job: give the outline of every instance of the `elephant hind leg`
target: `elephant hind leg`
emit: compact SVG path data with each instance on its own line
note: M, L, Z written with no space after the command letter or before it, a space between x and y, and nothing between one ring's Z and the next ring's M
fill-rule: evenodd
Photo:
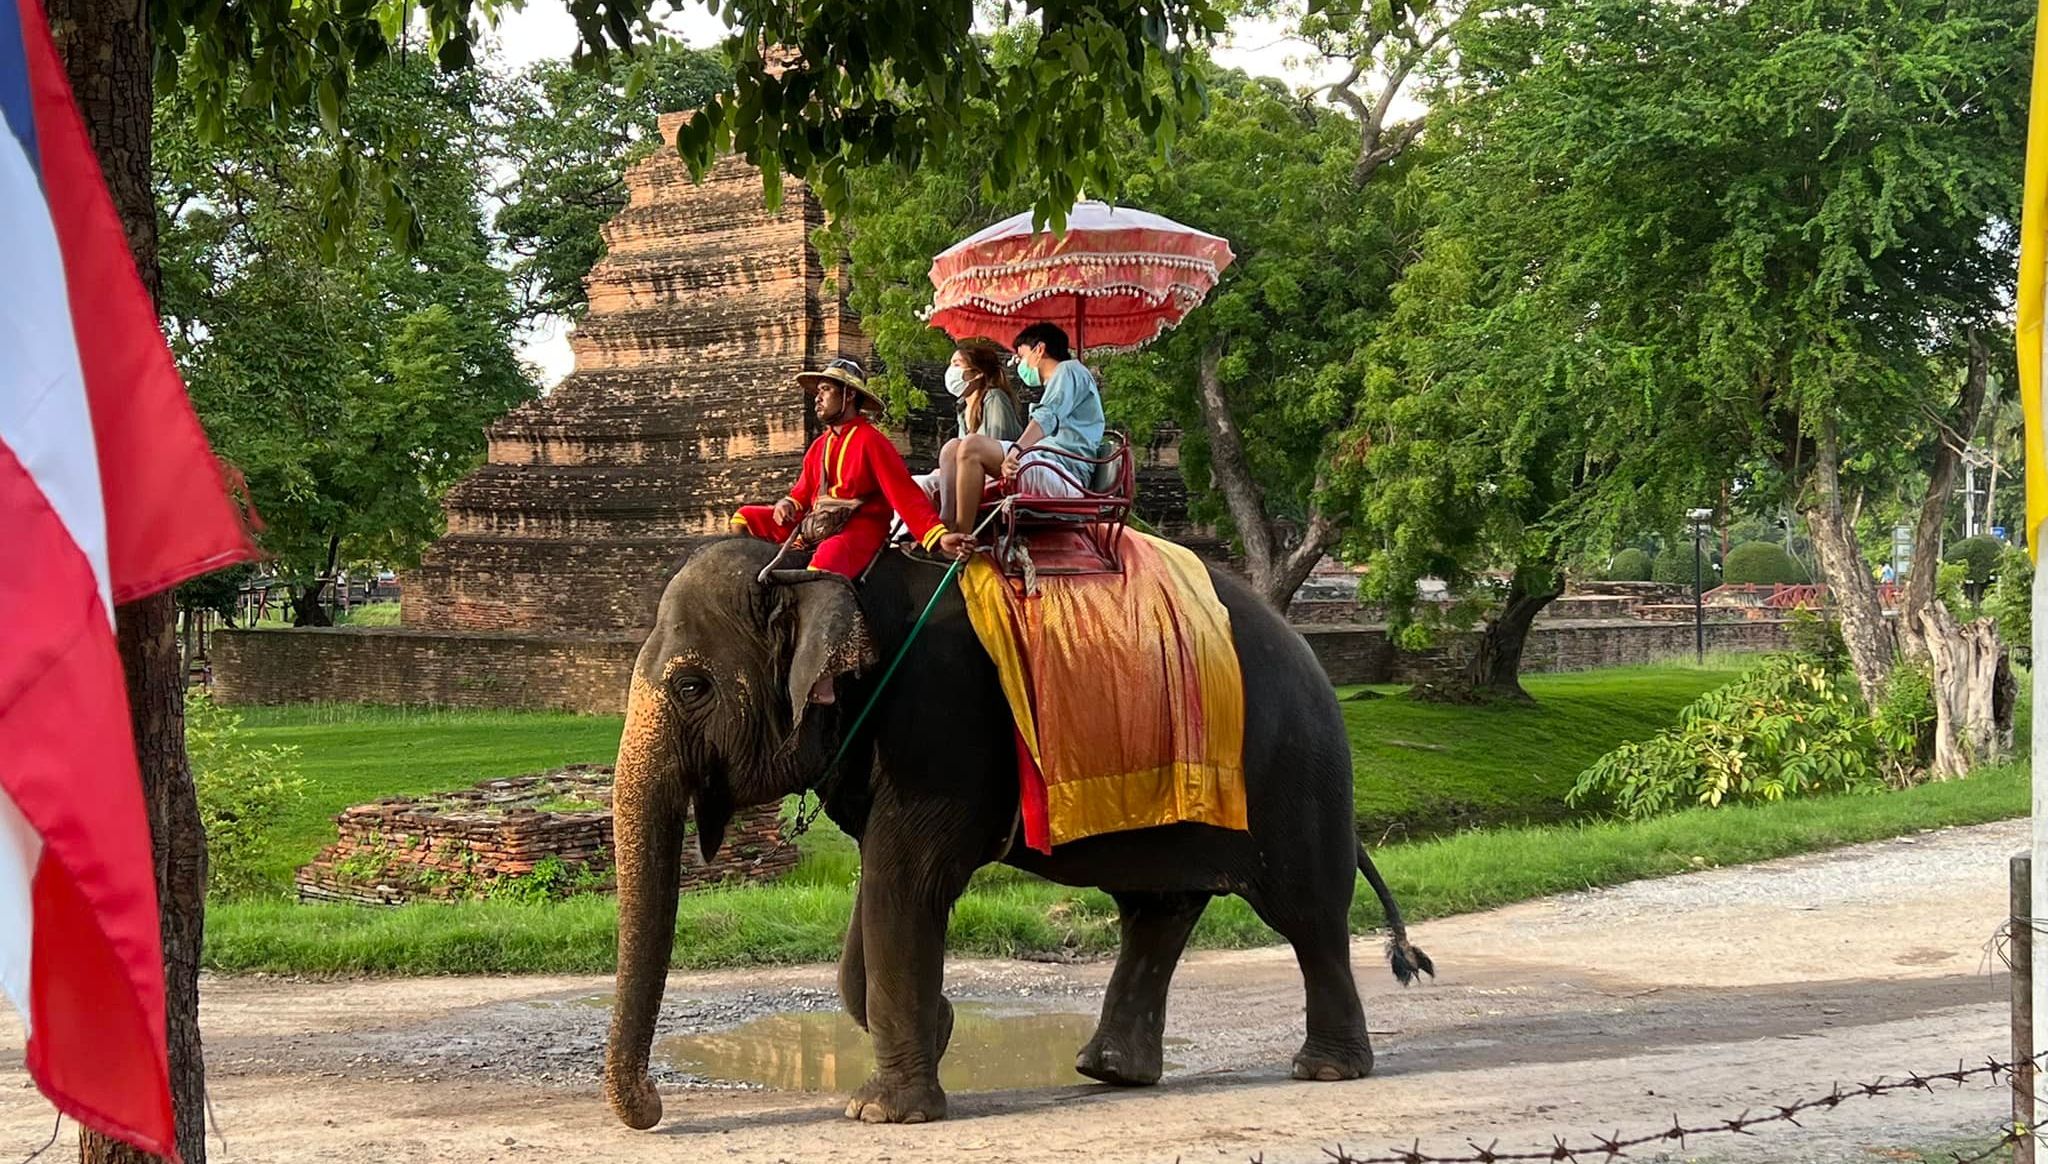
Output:
M1326 908L1305 916L1277 911L1254 899L1254 911L1293 945L1303 975L1306 997L1306 1039L1293 1060L1292 1076L1302 1080L1333 1081L1363 1078L1371 1073L1374 1056L1351 965L1348 913Z
M1212 895L1200 893L1115 893L1120 912L1120 947L1096 1033L1077 1055L1076 1070L1083 1075L1113 1085L1138 1086L1156 1084L1163 1070L1163 1037L1166 1003L1171 977L1193 929Z

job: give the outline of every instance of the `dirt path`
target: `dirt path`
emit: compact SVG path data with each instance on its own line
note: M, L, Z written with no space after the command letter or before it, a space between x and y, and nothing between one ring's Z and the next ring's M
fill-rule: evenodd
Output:
M681 1061L665 1067L666 1120L651 1134L618 1127L596 1096L608 978L483 978L315 983L256 978L208 981L203 1018L224 1146L215 1140L215 1161L819 1161L1223 1160L1314 1161L1337 1142L1361 1151L1416 1140L1445 1153L1498 1137L1502 1148L1546 1145L1551 1134L1622 1131L1736 1112L1853 1080L2004 1053L2006 981L1984 949L2005 910L2005 858L2024 844L2024 822L2010 822L1559 898L1418 926L1414 938L1435 956L1442 978L1406 992L1394 986L1369 939L1354 955L1379 1051L1379 1073L1356 1084L1295 1084L1284 1071L1302 1033L1299 978L1285 949L1192 955L1178 973L1168 1025L1174 1069L1159 1088L1125 1093L1076 1082L953 1093L953 1119L933 1126L877 1129L841 1117L848 1046L813 1031L800 1064L794 1037L749 1048L729 1031L763 1014L833 1010L830 966L672 976L661 1030L672 1040L708 1034L759 1073L826 1080L825 1092L734 1088ZM1994 1128L2008 1102L2000 1090L1977 1087L1848 1103L1796 1130L1694 1141L1687 1158L1870 1161L1883 1146L1939 1144ZM950 967L949 994L985 1018L1092 1014L1109 966L973 962ZM48 1138L52 1116L21 1072L21 1035L10 1019L0 1039L0 1152L22 1155ZM1071 1062L1073 1020L1045 1019L1007 1057ZM953 1055L966 1063L971 1028L963 1021Z

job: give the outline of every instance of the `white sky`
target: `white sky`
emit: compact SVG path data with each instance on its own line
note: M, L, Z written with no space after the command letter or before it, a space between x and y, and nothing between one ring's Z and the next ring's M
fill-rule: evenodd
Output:
M1284 21L1242 21L1213 53L1218 62L1253 74L1281 77L1298 89L1337 81L1342 71L1289 35ZM506 71L517 71L545 58L566 58L578 38L566 5L549 0L539 0L520 10L507 12L498 26L490 58ZM535 328L522 344L523 355L540 369L542 384L551 388L573 369L565 322L552 319ZM726 32L723 23L698 6L680 4L665 23L692 46L712 47ZM1419 111L1419 107L1405 100L1397 102L1393 120L1398 121Z

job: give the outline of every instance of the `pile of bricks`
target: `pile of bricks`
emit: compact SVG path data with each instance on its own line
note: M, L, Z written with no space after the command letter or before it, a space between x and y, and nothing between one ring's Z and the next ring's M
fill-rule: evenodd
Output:
M391 906L415 900L482 898L532 880L539 869L551 874L543 889L552 895L613 891L612 771L608 766L574 765L542 774L486 781L462 791L428 798L392 798L348 809L336 816L339 838L295 874L300 901L341 901ZM778 806L772 804L738 811L716 856L706 863L700 856L693 829L685 839L681 883L685 892L733 883L773 881L797 863L795 848L778 849Z

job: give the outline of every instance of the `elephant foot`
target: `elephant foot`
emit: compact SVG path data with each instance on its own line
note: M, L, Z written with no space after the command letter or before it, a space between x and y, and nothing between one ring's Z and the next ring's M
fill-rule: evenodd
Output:
M619 1119L630 1128L644 1130L651 1128L659 1122L663 1109L663 1104L650 1077L644 1071L635 1073L630 1080L620 1080L607 1075L604 1084L604 1089L609 1105Z
M1155 1039L1148 1048L1135 1045L1141 1040L1113 1037L1099 1031L1078 1054L1075 1067L1078 1073L1101 1082L1118 1086L1148 1086L1156 1084L1162 1075L1163 1065L1161 1047Z
M1362 1037L1355 1042L1320 1044L1311 1039L1293 1059L1292 1075L1295 1079L1328 1082L1360 1079L1370 1075L1375 1059L1369 1040Z
M935 1080L915 1082L906 1084L888 1080L878 1073L853 1094L846 1108L846 1117L868 1123L922 1123L944 1119L947 1113L947 1097Z

